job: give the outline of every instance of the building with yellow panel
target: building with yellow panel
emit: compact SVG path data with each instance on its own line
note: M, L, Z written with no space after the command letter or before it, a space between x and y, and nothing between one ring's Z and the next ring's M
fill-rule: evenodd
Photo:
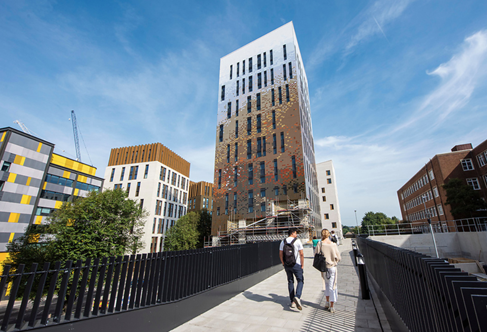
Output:
M9 127L0 129L0 259L6 250L6 245L14 239L22 235L27 225L34 223L39 224L46 222L46 217L65 202L70 201L75 197L84 197L92 190L101 190L104 180L95 176L96 168L69 158L53 153L54 144Z

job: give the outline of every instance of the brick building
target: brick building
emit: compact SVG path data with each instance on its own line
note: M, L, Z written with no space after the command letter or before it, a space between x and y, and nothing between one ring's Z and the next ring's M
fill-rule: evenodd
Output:
M487 140L472 149L472 144L464 144L453 147L450 152L436 155L422 168L403 186L397 192L402 215L402 219L406 222L426 222L428 217L433 221L447 221L455 219L451 212L450 206L445 204L447 199L446 192L442 186L452 178L464 179L465 183L472 186L474 190L478 190L481 196L487 200Z

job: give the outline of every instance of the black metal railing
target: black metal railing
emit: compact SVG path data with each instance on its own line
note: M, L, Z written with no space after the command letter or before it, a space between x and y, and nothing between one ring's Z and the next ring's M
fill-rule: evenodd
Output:
M22 264L14 274L9 266L5 266L0 282L0 290L4 296L8 292L8 298L0 308L1 332L12 329L23 330L63 323L178 301L279 264L279 242L267 242L223 247L114 257L74 262L55 263L53 268L48 262L38 272L38 264L33 264L28 273Z
M458 332L471 331L487 331L487 282L483 282L440 259L434 258L415 252L365 238L358 237L357 242L365 259L368 271L372 276L404 322L411 331L436 331L441 332L454 331Z

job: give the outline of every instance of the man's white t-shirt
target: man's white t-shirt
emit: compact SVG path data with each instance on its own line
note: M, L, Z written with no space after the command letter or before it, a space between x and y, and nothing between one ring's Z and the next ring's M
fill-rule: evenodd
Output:
M295 253L296 263L297 264L301 265L299 250L303 250L304 248L300 240L299 239L296 239L295 243L294 241L294 249ZM290 243L296 238L292 237L289 237L284 240L288 243ZM281 241L279 250L282 251L283 251L284 243L285 242Z

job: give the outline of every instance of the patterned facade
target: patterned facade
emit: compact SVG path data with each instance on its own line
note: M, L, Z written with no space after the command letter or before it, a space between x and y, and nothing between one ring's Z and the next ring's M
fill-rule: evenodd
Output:
M331 160L316 164L320 199L320 208L322 220L322 228L325 228L331 231L334 230L338 237L342 238L342 227L340 211L334 166L332 160Z
M202 181L196 183L191 181L190 182L189 192L188 207L188 212L196 211L200 211L204 209L208 210L211 214L213 203L213 184L208 182Z
M104 180L95 176L96 168L74 160L53 153L54 144L9 127L0 129L0 252L5 252L7 243L22 235L29 224L38 224L45 223L48 216L64 202L71 201L75 197L85 197L90 190L101 190Z
M402 219L406 222L426 222L428 217L433 221L450 221L455 219L451 212L451 207L445 204L447 199L446 190L443 189L443 185L451 178L458 178L463 180L466 184L471 185L474 190L478 191L483 198L487 200L487 140L474 148L469 144L456 145L449 153L437 154L423 167L403 186L399 189L397 193L402 215Z
M285 206L290 201L307 200L311 209L307 222L316 228L321 228L313 140L307 79L292 22L290 22L220 59L220 71L216 141L214 185L214 200L212 234L216 235L220 231L225 231L229 220L254 220L266 215L266 203L272 201L278 209Z
M109 163L105 172L105 187L111 189L122 188L127 191L130 199L138 200L141 206L149 213L145 224L143 240L145 247L139 252L144 253L163 251L165 234L176 223L177 219L187 214L187 208L189 184L190 163L160 143L150 144L112 149L110 154Z

